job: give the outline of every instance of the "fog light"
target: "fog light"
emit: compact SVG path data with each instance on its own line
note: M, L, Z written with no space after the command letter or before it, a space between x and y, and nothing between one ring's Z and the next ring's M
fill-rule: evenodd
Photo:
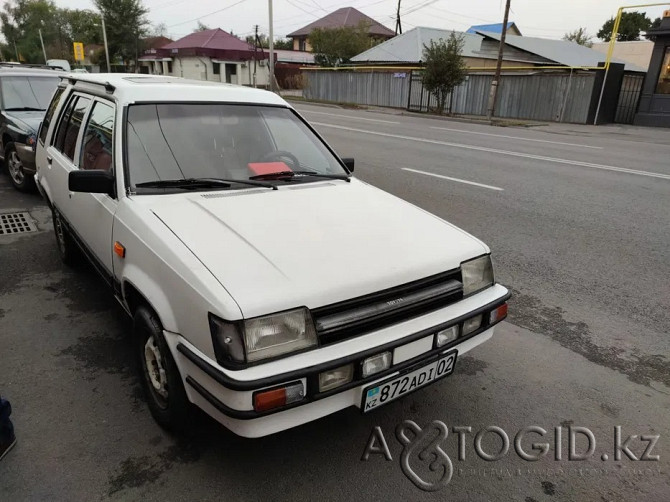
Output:
M489 320L489 324L493 324L503 319L507 316L508 309L508 305L506 303L496 308L490 312Z
M256 393L254 396L254 411L265 411L290 404L301 400L305 397L303 382L296 382L286 386Z
M391 364L392 358L392 352L385 352L368 358L363 361L362 370L362 374L363 378L367 377L380 372L389 368Z
M459 325L455 325L440 331L437 333L437 337L436 344L438 348L453 341L458 338L459 330Z
M351 382L353 377L353 363L347 365L323 372L319 374L319 392L324 392L335 388L345 384Z
M463 324L463 334L464 336L473 332L480 328L482 321L482 314L477 315L466 320Z

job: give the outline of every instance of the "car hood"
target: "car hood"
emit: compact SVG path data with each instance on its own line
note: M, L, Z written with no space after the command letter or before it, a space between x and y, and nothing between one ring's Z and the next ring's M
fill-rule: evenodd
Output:
M5 111L4 114L11 119L28 134L36 134L42 120L45 112L41 111Z
M286 185L277 190L257 189L171 195L145 196L150 209L197 257L233 297L246 318L301 306L313 308L371 293L456 268L464 261L489 251L484 244L461 230L415 206L353 178L351 183L340 181Z

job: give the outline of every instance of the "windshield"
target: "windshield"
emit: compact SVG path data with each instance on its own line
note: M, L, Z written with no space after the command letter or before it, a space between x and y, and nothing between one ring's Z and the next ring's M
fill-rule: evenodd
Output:
M4 110L16 109L46 110L52 96L60 80L56 77L11 76L3 76L0 80Z
M344 169L329 150L291 110L285 108L247 105L170 103L166 104L142 104L129 106L127 122L127 164L131 187L158 181L198 178L218 178L230 180L247 180L276 174L281 182L319 181L318 177L300 173L310 172L320 175L347 175ZM244 188L244 185L233 185L232 188Z

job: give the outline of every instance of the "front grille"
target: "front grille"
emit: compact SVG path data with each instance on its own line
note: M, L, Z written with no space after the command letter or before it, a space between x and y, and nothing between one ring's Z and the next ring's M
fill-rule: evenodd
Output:
M321 345L327 345L353 337L442 308L459 300L463 297L461 274L460 268L386 290L312 310L312 313Z

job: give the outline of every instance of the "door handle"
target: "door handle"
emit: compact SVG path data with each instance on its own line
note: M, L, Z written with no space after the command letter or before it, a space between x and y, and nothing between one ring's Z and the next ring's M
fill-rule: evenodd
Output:
M53 159L54 158L48 155L47 154L46 159L47 163L49 167L51 167Z

